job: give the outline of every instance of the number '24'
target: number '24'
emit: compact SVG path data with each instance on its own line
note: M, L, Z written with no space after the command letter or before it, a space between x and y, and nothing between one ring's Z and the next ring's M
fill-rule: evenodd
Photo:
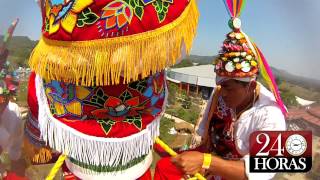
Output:
M263 146L260 150L256 155L257 156L268 156L270 151L277 151L276 157L277 156L283 156L284 150L284 148L282 146L281 134L280 133L270 149L269 150L269 151L264 152L264 151L269 144L270 142L270 138L268 134L264 133L260 133L256 138L256 142L260 144L264 144ZM262 142L261 138L264 137L265 137L265 142Z

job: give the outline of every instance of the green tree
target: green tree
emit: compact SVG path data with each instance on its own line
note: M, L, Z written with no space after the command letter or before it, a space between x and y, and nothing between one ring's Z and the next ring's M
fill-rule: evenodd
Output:
M175 65L171 68L177 68L188 67L193 66L193 64L191 60L189 59L185 59L183 60L178 64Z
M298 106L298 103L295 96L289 89L285 88L283 88L283 89L279 91L281 92L280 95L285 105L288 107Z
M168 102L170 105L174 105L176 102L176 97L178 89L178 86L175 84L171 82L169 82L168 85L168 94L169 92L168 97Z
M190 96L186 96L183 102L182 103L182 107L186 109L190 109L192 103L191 100Z

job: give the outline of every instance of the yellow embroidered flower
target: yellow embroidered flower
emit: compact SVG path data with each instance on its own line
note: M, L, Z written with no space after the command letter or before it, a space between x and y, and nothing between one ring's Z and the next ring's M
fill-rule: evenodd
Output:
M63 87L54 82L49 85L45 90L48 99L51 103L54 109L54 114L58 116L62 116L68 114L68 113L79 117L82 115L82 105L80 101L81 101L90 95L90 91L88 89L81 86L74 86L70 85L70 86Z
M46 0L46 16L49 21L49 34L52 34L56 32L62 27L66 32L71 33L74 29L77 23L78 14L80 13L87 7L95 1L91 0L72 0L61 2L56 0L50 1L51 0Z

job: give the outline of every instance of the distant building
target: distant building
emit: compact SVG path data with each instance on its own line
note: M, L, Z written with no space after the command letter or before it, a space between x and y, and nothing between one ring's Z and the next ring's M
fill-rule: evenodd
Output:
M204 99L209 99L210 95L215 87L216 85L216 75L214 71L214 65L201 65L199 66L195 66L180 68L168 69L167 72L167 80L174 83L178 84L180 88L180 92L182 89L186 89L188 95L191 91L197 93L197 94L201 92Z
M311 101L303 99L297 96L295 96L297 102L302 106L309 106L315 103L315 101Z
M320 136L320 105L312 105L314 106L310 106L298 108L293 108L289 109L289 114L287 120L287 125L289 129L294 130L311 130L315 136Z

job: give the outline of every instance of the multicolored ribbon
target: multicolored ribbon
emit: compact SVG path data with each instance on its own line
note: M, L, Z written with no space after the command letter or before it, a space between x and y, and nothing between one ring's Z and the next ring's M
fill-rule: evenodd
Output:
M245 6L246 2L246 0L223 0L223 1L225 5L227 10L228 10L229 14L232 18L235 18L240 16L242 11Z
M277 85L271 69L264 56L260 49L259 49L255 43L251 40L252 45L253 45L256 52L257 56L258 63L260 67L260 73L274 95L277 102L284 116L287 117L288 112L281 98L278 87Z

